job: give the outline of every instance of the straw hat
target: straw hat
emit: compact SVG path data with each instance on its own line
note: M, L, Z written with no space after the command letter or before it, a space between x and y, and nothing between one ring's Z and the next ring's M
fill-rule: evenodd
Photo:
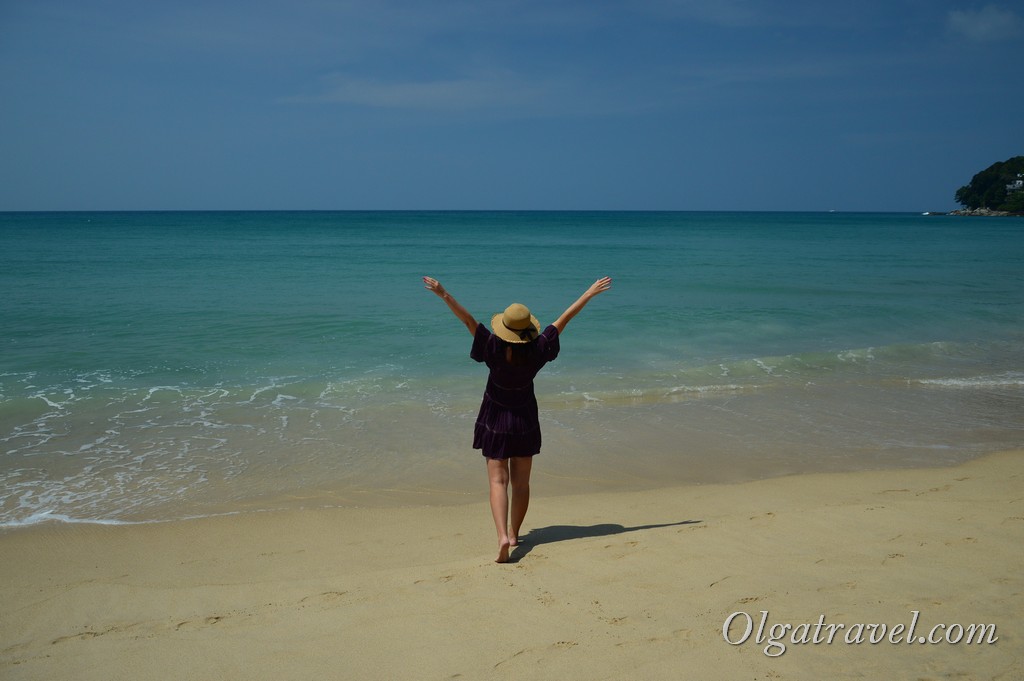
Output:
M533 341L539 334L539 323L536 317L532 316L528 308L520 303L514 303L505 309L503 313L496 314L492 317L491 324L494 333L503 340L510 343L527 343Z

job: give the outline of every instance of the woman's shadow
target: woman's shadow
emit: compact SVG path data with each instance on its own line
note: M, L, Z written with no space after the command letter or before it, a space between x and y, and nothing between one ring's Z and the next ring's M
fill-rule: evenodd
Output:
M520 537L519 544L514 548L509 557L509 562L514 563L526 556L535 546L569 540L594 537L610 536L624 533L644 530L701 523L703 520L686 520L677 522L626 527L618 524L600 524L588 526L556 525L532 529L525 535Z

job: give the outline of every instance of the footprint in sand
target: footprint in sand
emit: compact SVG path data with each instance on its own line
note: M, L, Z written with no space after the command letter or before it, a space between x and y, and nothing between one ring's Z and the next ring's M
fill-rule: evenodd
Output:
M436 581L443 583L449 582L455 579L455 575L443 575L436 578ZM435 581L434 579L418 579L413 582L414 585L418 585Z
M86 631L78 634L71 635L60 637L50 643L54 645L73 640L86 640L102 636L105 632Z
M212 615L199 620L188 620L178 623L174 631L179 631L185 628L190 628L210 626L216 625L225 619L225 616L217 615Z
M838 589L848 590L852 590L857 588L857 582L853 581L849 581L835 586L835 587L827 586L829 587L821 587L816 590L819 592L826 592Z
M953 546L957 544L973 544L978 543L978 539L971 537L965 537L958 540L953 540L945 541L944 545L948 547Z
M951 489L951 485L947 484L941 487L936 487L930 488L926 491L919 492L914 496L919 496L930 493L934 493L948 491Z
M674 644L685 643L690 643L692 636L692 630L687 628L673 630L668 636L660 636L648 637L641 639L634 639L615 643L616 647L622 648L635 646L639 645L644 646L655 643L670 643Z
M113 626L101 631L88 630L75 634L60 637L50 642L54 645L75 640L87 640L114 633L122 633L134 629L139 626L139 623L125 625Z
M532 658L534 662L539 663L545 659L546 653L556 650L564 650L577 646L579 642L572 640L560 640L543 647L533 648L525 648L518 651L493 665L493 668L496 669L518 657L525 655L529 658Z
M305 598L300 602L306 602L314 598L329 602L338 600L347 594L347 591L327 591L315 596L310 596Z

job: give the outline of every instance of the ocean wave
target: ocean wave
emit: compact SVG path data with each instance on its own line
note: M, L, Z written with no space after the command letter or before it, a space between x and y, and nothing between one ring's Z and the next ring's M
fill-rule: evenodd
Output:
M920 379L915 382L922 385L939 388L970 389L1015 388L1024 387L1024 373L1018 372L1007 372L996 375L986 375L970 377L955 378Z
M762 388L758 385L718 384L707 385L680 385L668 387L633 387L614 389L602 389L582 391L563 391L550 395L546 395L541 398L545 407L554 406L565 408L593 405L613 405L667 403L695 399L752 393Z
M23 517L0 521L0 528L12 529L53 522L68 524L87 524L115 526L145 524L154 521L131 521L103 518L78 518L48 510L33 513Z
M124 526L149 525L221 517L241 515L244 511L222 511L199 514L188 514L164 518L156 518L137 520L131 520L102 517L79 517L51 511L42 511L23 517L15 519L0 519L0 530L23 528L49 523L55 523L79 525ZM265 513L283 510L283 508L257 508L246 510L245 513Z

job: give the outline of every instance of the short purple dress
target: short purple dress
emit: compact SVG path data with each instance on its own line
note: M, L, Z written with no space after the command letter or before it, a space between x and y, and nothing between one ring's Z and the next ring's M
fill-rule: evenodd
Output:
M550 324L534 341L534 350L528 362L518 366L511 365L506 358L507 343L495 335L481 323L476 330L470 357L478 362L484 362L490 370L482 402L475 425L473 447L481 450L485 457L495 459L533 456L541 450L541 435L537 403L534 391L533 379L546 363L555 359L559 352L558 330Z

